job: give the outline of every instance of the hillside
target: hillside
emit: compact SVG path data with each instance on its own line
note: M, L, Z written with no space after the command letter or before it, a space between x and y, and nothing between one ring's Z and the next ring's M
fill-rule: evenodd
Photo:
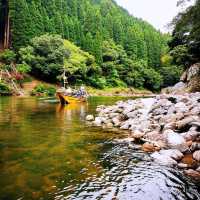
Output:
M175 74L170 66L162 63L161 58L167 51L167 42L169 37L160 33L150 24L129 14L126 10L117 5L115 1L111 0L17 0L4 1L4 7L9 7L10 24L9 45L17 55L16 62L28 64L31 68L31 73L38 78L55 82L61 81L57 77L63 66L70 72L67 77L70 84L84 84L98 88L113 87L125 87L146 88L154 91L159 90L162 86L166 86L172 84L177 81L177 77L179 74L179 70L175 70ZM69 43L63 47L67 49L69 54L64 60L56 55L56 46L50 37L58 33L62 39L67 40L77 46L87 54L95 58L86 63L86 67L81 60L81 53L79 52L72 58ZM30 50L29 46L34 49L32 53L37 58L44 55L55 57L46 62L44 58L42 66L45 66L45 73L51 70L52 66L58 64L57 71L52 72L50 78L36 69L35 61L30 62L22 55L25 51L23 49ZM33 43L40 40L40 46L45 45L49 47L44 47L41 51L37 51L37 44ZM55 51L49 55L48 52L44 52L45 48L52 49L51 44ZM3 16L5 22L8 18L5 13ZM69 63L73 58L73 64ZM0 40L4 42L5 38ZM49 44L45 43L49 40ZM59 44L64 43L59 41Z

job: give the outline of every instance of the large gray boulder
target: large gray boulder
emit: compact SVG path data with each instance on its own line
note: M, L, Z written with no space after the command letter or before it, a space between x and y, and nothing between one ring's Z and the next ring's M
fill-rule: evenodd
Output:
M188 148L187 144L184 138L184 137L177 133L172 130L165 130L167 131L163 131L165 132L163 133L167 143L167 146L172 149L177 149L181 151L181 152L185 152Z

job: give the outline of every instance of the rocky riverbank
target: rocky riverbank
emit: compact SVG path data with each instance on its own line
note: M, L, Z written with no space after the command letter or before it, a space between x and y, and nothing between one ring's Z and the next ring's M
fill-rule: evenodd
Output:
M126 130L130 132L131 141L136 141L144 143L141 148L147 152L152 152L151 156L154 161L162 165L175 166L185 170L185 173L196 178L200 178L200 93L190 93L192 94L176 95L159 95L154 98L138 99L125 101L127 102L120 101L111 106L106 106L102 105L97 107L97 116L87 115L86 120L97 126L101 126L107 128L115 128Z

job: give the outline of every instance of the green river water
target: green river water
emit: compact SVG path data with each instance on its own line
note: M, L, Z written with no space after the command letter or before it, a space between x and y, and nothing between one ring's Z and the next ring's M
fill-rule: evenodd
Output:
M86 199L127 200L131 199L135 200L145 199L163 200L172 199L200 199L199 190L195 183L182 176L182 173L174 169L162 168L151 163L148 155L143 152L129 148L127 144L115 144L114 139L127 137L125 133L115 132L99 128L91 127L85 122L85 116L90 113L95 113L96 106L102 104L106 105L111 104L123 98L109 97L91 97L87 103L75 106L71 105L62 107L58 104L50 103L34 98L0 97L0 200L38 200L42 199L47 200L54 199L58 200L71 199Z

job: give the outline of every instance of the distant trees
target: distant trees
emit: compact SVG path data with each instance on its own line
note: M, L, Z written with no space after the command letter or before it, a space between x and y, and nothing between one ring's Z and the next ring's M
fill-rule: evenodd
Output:
M72 65L73 70L68 72L69 80L75 83L83 82L97 87L114 86L123 86L146 87L153 90L158 90L162 84L163 80L161 66L161 57L166 51L166 38L158 31L145 21L133 17L126 11L120 7L112 0L17 0L9 0L12 32L12 45L14 49L18 50L23 60L32 67L32 73L41 75L46 79L56 80L59 71L64 62L61 58L63 55L63 43L61 38L66 39L81 47L81 49L90 53L86 57L93 55L93 64L88 65L88 61L74 63L74 60ZM55 39L51 34L60 34L60 39ZM74 50L79 52L72 54L78 57L83 54L77 50ZM47 40L47 35L37 37L47 33L49 34ZM71 66L70 60L66 65ZM60 47L56 46L59 42ZM44 51L46 52L43 56Z

